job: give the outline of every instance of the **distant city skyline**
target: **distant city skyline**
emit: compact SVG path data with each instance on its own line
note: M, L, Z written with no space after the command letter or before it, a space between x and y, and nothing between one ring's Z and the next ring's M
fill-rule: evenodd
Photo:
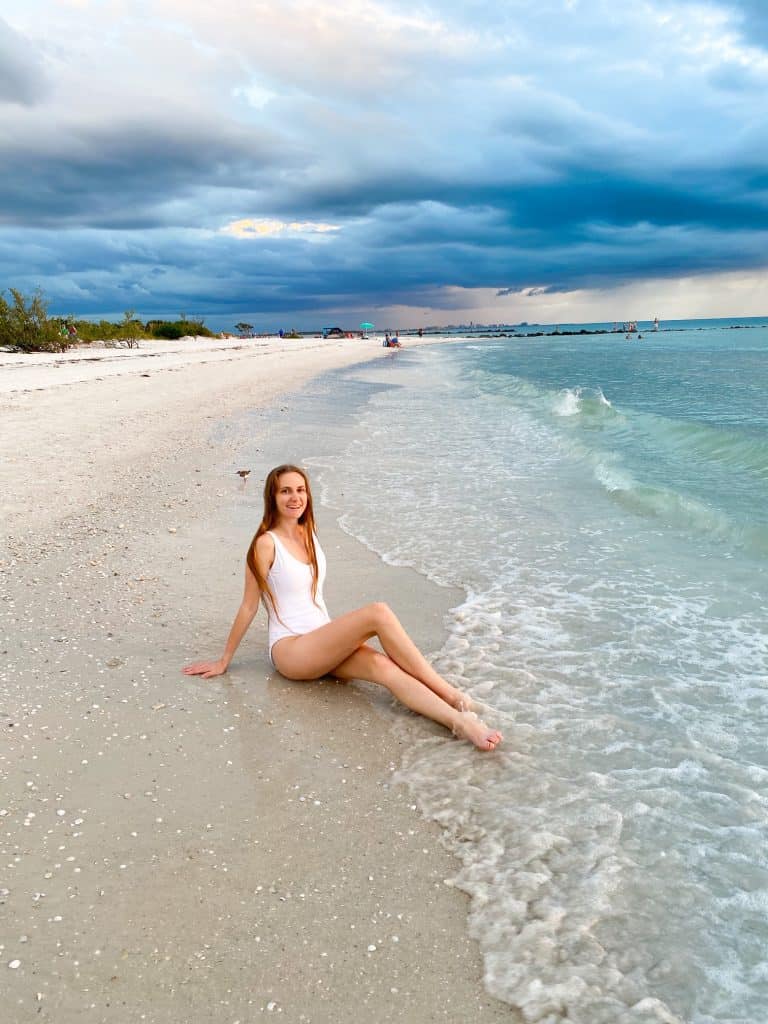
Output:
M593 322L768 315L768 204L765 103L768 80L768 12L759 0L650 0L626 6L602 0L520 0L407 4L398 0L287 0L251 11L229 0L210 7L170 0L114 5L85 0L9 0L0 19L0 288L43 289L55 313L94 317L134 309L139 317L201 315L218 328L245 318L260 330L370 321L380 326L489 322Z

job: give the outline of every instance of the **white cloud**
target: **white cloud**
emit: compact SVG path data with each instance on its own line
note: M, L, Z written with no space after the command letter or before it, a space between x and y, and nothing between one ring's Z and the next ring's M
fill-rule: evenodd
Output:
M234 97L241 97L253 108L257 110L261 110L271 101L277 98L278 93L267 88L254 81L241 87L236 87L233 91Z
M253 238L276 237L287 235L301 235L324 234L340 230L340 226L321 222L303 221L286 222L274 219L263 219L245 218L231 222L220 229L222 233L231 235L240 238Z

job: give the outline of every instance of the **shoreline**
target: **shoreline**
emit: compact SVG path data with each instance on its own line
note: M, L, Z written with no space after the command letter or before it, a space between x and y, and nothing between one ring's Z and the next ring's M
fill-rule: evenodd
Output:
M404 738L391 725L412 718L369 685L289 684L270 671L264 651L265 624L260 616L222 680L184 680L180 665L218 650L241 597L243 523L260 515L259 487L243 487L234 473L242 461L283 447L293 395L319 375L381 354L376 342L364 351L357 340L297 359L279 351L236 362L210 362L153 375L149 384L134 374L0 397L8 552L0 567L8 600L2 607L4 634L15 639L0 677L6 746L0 766L5 777L2 824L10 867L3 874L2 956L10 1021L52 1020L66 1024L87 1010L91 1020L193 1022L254 1019L262 1012L283 1012L285 1020L344 1021L465 1021L480 1012L489 1020L513 1020L511 1009L484 993L479 950L466 931L467 898L443 882L458 870L454 857L440 846L438 829L415 814L403 787L391 784ZM427 651L441 643L450 595L408 569L392 568L340 529L329 511L317 508L332 569L327 598L336 613L376 597L393 603ZM414 718L414 729L443 730Z
M344 365L357 361L351 353L356 352L363 361L375 358L383 347L381 337L332 338L310 337L291 339L274 336L254 339L231 339L192 337L172 341L142 340L137 348L117 347L98 342L73 347L64 352L19 353L0 350L0 395L29 391L47 391L65 384L81 383L130 374L150 374L154 372L183 370L197 365L227 362L247 362L255 357L289 358L308 353L310 365L322 372L330 356L330 365ZM463 337L430 336L407 338L407 348L468 340Z
M72 347L65 352L15 353L0 350L0 394L18 391L45 390L65 384L79 383L128 374L178 370L202 364L248 360L256 356L293 355L299 352L313 352L324 358L323 353L345 350L356 343L359 347L367 343L356 339L336 339L328 341L318 338L294 339L230 339L192 337L173 341L142 340L136 348L117 347L98 342Z
M93 489L97 495L123 482L125 464L140 458L156 458L160 448L197 434L217 421L245 409L266 405L282 395L295 391L318 374L388 354L375 340L296 341L276 339L274 344L245 349L214 339L216 345L191 348L178 342L161 343L163 350L104 350L104 362L96 361L88 349L72 350L63 357L54 354L6 356L0 364L0 523L25 522L30 529L53 514L51 491L55 489L55 518L78 507L69 500L70 490Z

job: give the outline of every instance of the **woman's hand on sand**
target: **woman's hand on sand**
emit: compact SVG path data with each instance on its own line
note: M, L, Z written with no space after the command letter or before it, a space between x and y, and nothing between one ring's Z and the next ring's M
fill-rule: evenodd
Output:
M193 663L184 667L182 671L186 675L200 675L204 679L212 678L226 673L228 667L221 659L216 661L204 661Z

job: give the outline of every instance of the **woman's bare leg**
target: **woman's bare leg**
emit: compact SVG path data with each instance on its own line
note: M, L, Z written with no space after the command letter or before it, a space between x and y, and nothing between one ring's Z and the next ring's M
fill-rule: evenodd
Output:
M391 609L385 603L377 602L342 616L328 624L301 636L284 638L274 646L272 653L276 666L281 673L293 679L309 679L318 677L329 672L351 655L359 646L374 636L378 637L387 655L406 673L424 684L446 703L461 710L470 710L471 702L464 694L445 680L432 668L413 642Z
M448 728L456 735L468 740L481 750L492 751L503 740L500 732L490 729L471 712L462 712L447 703L419 680L407 673L390 658L364 644L343 662L333 669L333 674L341 679L360 679L378 683L386 687L395 697L412 710Z

